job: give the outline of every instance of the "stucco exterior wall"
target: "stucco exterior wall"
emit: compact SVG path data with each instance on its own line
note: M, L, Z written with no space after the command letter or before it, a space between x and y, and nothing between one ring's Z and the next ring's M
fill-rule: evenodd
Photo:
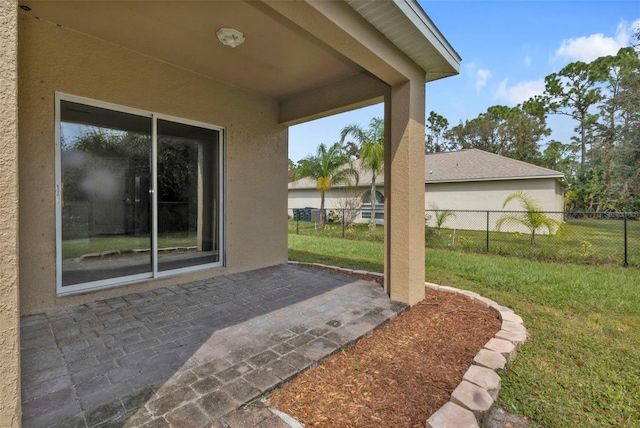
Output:
M431 210L430 203L436 203L440 209L461 210L500 211L504 200L507 196L515 191L522 190L526 192L540 203L545 211L563 211L563 188L556 179L531 179L529 180L513 180L443 183L430 183L425 185L425 210ZM320 203L319 193L315 189L295 188L288 189L288 208L319 207ZM339 189L333 189L325 194L325 206L329 209L338 206L338 200L343 197L343 191ZM506 209L520 210L518 204L513 202ZM363 194L369 190L369 186L358 188L359 194ZM377 190L384 194L383 186L377 186Z
M556 181L555 184L556 195L555 196L555 206L560 207L559 211L564 211L565 209L564 196L565 188L560 182Z
M455 212L455 216L446 220L444 227L467 230L487 230L487 215L481 211L503 211L502 205L506 197L516 191L522 190L539 203L543 211L562 212L563 207L562 198L562 188L556 179L549 179L536 179L443 183L430 183L426 185L425 210L432 210L431 204L435 203L439 209L480 211L481 212ZM513 224L504 224L500 231L527 233L527 228ZM503 215L499 213L489 213L489 230L496 230L496 221ZM522 208L517 201L511 201L504 210L521 211ZM428 226L435 226L433 214L427 221ZM562 220L562 214L549 215L554 219ZM539 234L547 234L546 230L538 230Z
M22 314L31 314L84 302L217 275L283 263L287 260L286 220L281 209L286 204L287 162L287 128L278 124L278 105L276 100L229 86L104 41L21 14L19 22L19 75L20 141L19 148L20 226L24 232L20 237L20 266L25 274L20 277L21 305ZM54 96L56 91L226 127L226 177L225 181L226 211L224 232L226 241L226 266L166 278L60 298L55 293L55 257Z
M0 80L0 302L0 425L4 427L20 427L20 355L19 332L19 303L18 280L19 268L17 263L18 241L18 155L17 50L17 1L9 0L0 3Z
M425 209L430 209L430 204L435 202L439 208L453 210L501 210L505 198L512 193L519 190L524 191L541 205L544 211L562 211L562 203L558 201L556 179L525 179L523 180L507 180L446 183L429 183L425 185L426 191ZM520 210L520 206L515 202L511 202L505 209Z

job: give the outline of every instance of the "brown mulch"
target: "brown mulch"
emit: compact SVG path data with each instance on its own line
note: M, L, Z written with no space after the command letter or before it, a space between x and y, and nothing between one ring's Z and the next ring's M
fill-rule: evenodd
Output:
M315 368L300 375L273 393L268 404L291 415L308 427L423 427L427 419L449 400L450 395L460 382L477 352L501 327L495 311L464 296L427 288L425 299L360 341L353 347L331 356L324 360Z

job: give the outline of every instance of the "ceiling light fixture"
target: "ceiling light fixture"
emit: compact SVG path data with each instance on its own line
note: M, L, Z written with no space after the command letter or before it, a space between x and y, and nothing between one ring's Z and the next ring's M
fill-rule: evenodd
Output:
M216 33L217 37L223 45L228 46L234 48L242 44L245 40L244 34L236 29L230 28L220 28Z

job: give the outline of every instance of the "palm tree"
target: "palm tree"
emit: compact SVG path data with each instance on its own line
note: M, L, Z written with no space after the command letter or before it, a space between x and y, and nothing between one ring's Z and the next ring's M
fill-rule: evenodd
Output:
M560 221L549 217L543 212L541 207L536 200L531 197L524 191L517 191L507 196L503 204L503 210L510 201L515 200L519 201L524 212L515 214L506 214L496 221L496 227L499 231L504 223L518 224L522 225L529 229L531 233L531 246L535 246L535 234L538 229L542 228L546 228L550 234L554 233L561 223Z
M440 237L441 235L441 229L444 224L448 218L456 219L456 214L448 210L440 210L436 203L430 203L429 206L434 211L435 217L435 223L437 230L437 236Z
M371 120L368 129L363 129L357 124L352 124L347 126L341 130L341 143L344 144L346 137L349 135L353 136L360 148L360 165L363 170L367 170L372 172L372 176L370 192L371 209L372 231L376 230L375 216L376 210L376 177L384 171L384 123L383 119L378 117Z
M331 189L333 185L340 184L351 184L351 179L355 177L356 183L358 178L358 174L351 164L349 156L344 153L341 143L335 143L328 148L324 144L320 144L315 155L309 155L298 162L298 168L294 171L295 179L305 178L307 177L315 180L317 189L320 193L321 198L319 227L323 229L325 220L325 213L324 209L325 199L325 193Z

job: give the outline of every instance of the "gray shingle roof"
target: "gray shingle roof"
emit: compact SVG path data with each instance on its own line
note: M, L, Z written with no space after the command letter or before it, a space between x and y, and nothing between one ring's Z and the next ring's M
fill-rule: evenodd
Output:
M476 149L468 149L452 152L445 152L425 155L425 182L443 182L466 181L497 180L539 178L556 178L564 181L563 173L546 168Z
M565 184L565 178L563 173L477 149L466 149L458 151L437 153L425 155L425 183L476 181L525 179L555 178ZM305 178L289 184L289 189L296 189L315 188L315 181ZM359 186L368 186L371 182L371 173L367 171L360 171ZM381 175L376 178L376 184L383 185L385 175ZM358 170L358 162L353 166Z

